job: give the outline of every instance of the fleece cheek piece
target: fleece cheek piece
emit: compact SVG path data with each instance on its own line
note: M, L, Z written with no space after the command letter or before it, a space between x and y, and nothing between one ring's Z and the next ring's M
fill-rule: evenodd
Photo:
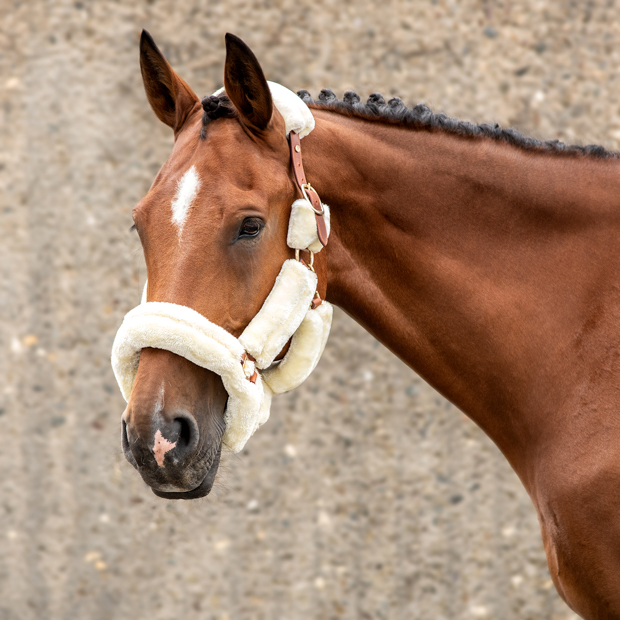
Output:
M315 310L309 310L300 326L293 336L289 350L281 363L263 372L263 380L276 395L297 388L311 374L321 357L325 347L331 327L333 312L331 304L324 302Z
M301 324L310 306L317 284L317 276L298 261L290 259L284 262L273 288L259 312L249 324L239 338L240 345L256 359L257 368L263 369L269 366Z
M318 238L315 212L307 198L296 199L291 208L291 213L287 237L287 243L288 247L295 249L303 250L307 249L315 253L319 252L323 247ZM327 235L329 238L330 228L330 211L328 206L323 204L324 213L323 217L326 225Z

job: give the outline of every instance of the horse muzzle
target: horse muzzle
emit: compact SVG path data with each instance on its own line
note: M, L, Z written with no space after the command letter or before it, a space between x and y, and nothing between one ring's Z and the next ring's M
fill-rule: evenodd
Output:
M147 485L159 496L174 499L191 499L207 495L211 489L218 469L225 426L224 417L228 397L219 376L167 351L144 349L134 390L121 421L121 445L126 458L138 471Z
M211 491L219 465L221 452L221 433L219 439L211 436L208 446L200 445L198 426L191 415L181 412L170 425L156 419L154 426L158 430L140 436L123 415L121 433L121 444L125 457L140 474L144 481L158 496L169 499L192 499L205 496Z

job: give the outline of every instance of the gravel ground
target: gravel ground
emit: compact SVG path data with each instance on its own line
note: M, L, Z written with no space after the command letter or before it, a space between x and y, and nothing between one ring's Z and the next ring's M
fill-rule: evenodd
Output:
M618 10L613 1L515 2L275 0L271 2L142 0L133 2L4 0L0 5L0 423L4 438L0 452L0 619L134 620L367 619L574 619L556 594L548 575L534 510L512 470L480 430L342 313L337 312L331 339L317 371L302 387L275 400L271 419L238 457L227 457L212 496L190 504L157 500L120 454L119 420L124 405L109 366L109 350L122 315L138 302L145 273L137 237L128 232L131 208L146 191L171 147L171 133L156 120L145 100L137 62L140 28L148 27L178 72L203 96L222 84L225 31L241 35L257 53L269 79L317 94L321 87L396 95L464 119L512 125L531 135L617 147L620 140Z

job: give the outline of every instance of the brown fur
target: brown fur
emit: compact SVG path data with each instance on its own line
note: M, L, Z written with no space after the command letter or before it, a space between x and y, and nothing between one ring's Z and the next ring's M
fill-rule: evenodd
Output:
M318 256L322 283L327 282L327 299L342 308L476 422L495 441L521 479L537 509L552 579L565 601L585 619L620 618L620 418L617 413L620 378L620 161L582 156L569 158L538 150L524 150L496 140L382 123L316 108L316 129L302 142L307 175L333 213L329 246ZM239 119L219 119L208 124L205 142L200 142L201 108L178 87L186 112L168 114L168 125L185 116L172 153L144 200L136 207L135 220L144 246L149 278L148 299L186 304L237 336L261 306L284 259L292 255L285 242L290 206L296 195L281 118L276 111L264 127L265 109L243 111L234 88L227 92L240 113ZM182 372L182 380L170 382L164 410L171 420L179 409L193 416L201 430L221 426L223 403L221 381L173 354L143 355L126 417L135 437L153 433L154 386ZM170 203L177 178L193 163L204 180L198 202L186 225L187 237L180 246L170 221ZM227 37L229 58L241 57L253 89L264 90L253 55L238 39ZM241 245L230 242L244 217L259 216L266 224L258 239ZM218 435L207 431L197 454L219 451ZM145 77L152 107L161 106L152 74ZM145 462L143 474L148 482L151 465Z

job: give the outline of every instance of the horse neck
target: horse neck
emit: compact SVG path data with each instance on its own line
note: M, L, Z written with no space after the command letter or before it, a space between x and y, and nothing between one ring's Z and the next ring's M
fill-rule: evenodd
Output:
M326 254L328 265L328 298L345 311L476 422L492 437L517 469L518 456L544 436L548 425L576 389L586 365L599 363L602 349L618 338L606 332L619 319L620 229L620 167L617 161L528 151L484 138L465 138L445 133L416 130L315 110L316 130L305 139L304 152L308 176L332 211L332 231Z

